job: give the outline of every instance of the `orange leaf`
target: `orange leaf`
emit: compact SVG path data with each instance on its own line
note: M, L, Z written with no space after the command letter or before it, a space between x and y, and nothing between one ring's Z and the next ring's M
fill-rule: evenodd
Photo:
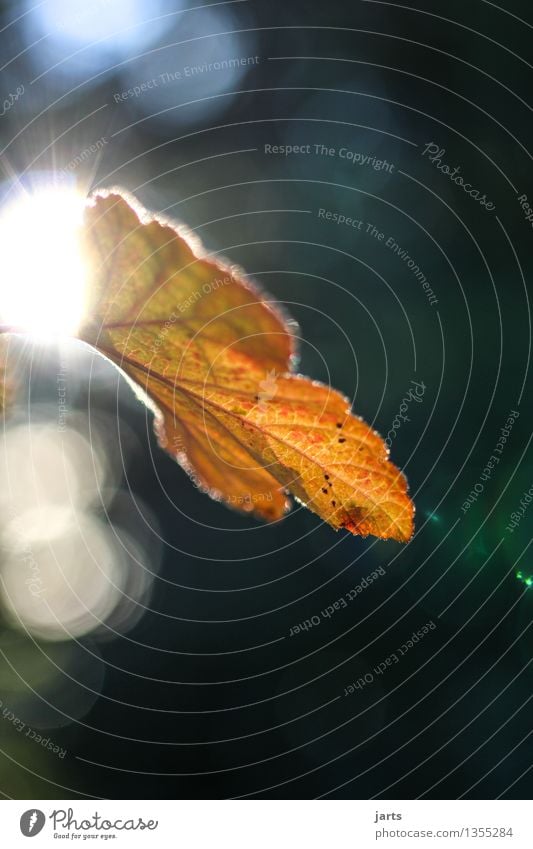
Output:
M240 270L205 255L199 242L184 229L147 214L132 198L116 193L97 193L86 207L84 246L89 268L90 319L80 335L120 368L154 412L159 442L211 496L267 520L279 519L288 508L287 491L333 526L359 534L408 541L412 535L414 507L408 496L405 478L388 459L388 451L379 435L349 411L349 400L327 387L291 373L294 347L291 326L272 303L244 280Z
M18 387L15 376L15 370L9 358L9 337L5 335L0 335L0 415L5 415L12 405L15 394ZM11 361L15 357L12 354Z

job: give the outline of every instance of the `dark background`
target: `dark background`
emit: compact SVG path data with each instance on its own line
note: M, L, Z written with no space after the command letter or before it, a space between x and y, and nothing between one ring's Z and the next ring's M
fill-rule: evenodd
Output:
M147 43L107 42L72 56L84 44L60 39L20 3L1 3L2 92L7 96L23 83L25 92L0 120L0 140L6 197L14 180L68 179L86 193L97 186L123 185L149 208L175 216L196 230L208 248L239 263L300 322L301 372L330 383L351 397L354 409L386 436L413 379L426 385L422 403L413 403L392 444L392 458L407 474L417 510L415 538L407 546L338 534L297 504L285 521L268 527L231 512L203 495L157 446L149 415L113 371L82 352L68 370L68 408L72 428L103 420L104 447L122 469L113 497L91 507L98 520L135 539L143 567L154 573L149 592L124 625L107 620L70 639L46 639L5 612L0 640L0 699L68 753L62 759L16 731L9 719L0 723L0 789L6 797L217 798L248 796L268 798L527 798L531 791L531 629L531 508L512 532L506 529L533 479L531 445L530 290L533 239L516 195L532 195L531 154L532 15L529 3L457 2L261 2L252 0L178 13L179 4L161 3L165 23L138 26ZM54 422L59 350L28 341L20 346L27 396L10 422ZM248 56L260 57L238 77L226 70L211 70L117 102L114 95L142 82L192 65ZM407 264L370 234L318 218L320 207L372 223L409 253L429 282L438 302L432 305ZM391 174L333 156L265 154L264 145L315 144L371 155L395 165ZM445 149L443 157L496 205L490 212L456 186L421 153L430 141ZM319 613L380 566L386 571L353 602L307 632L289 637L291 627ZM512 410L520 412L497 467L468 511L460 509L477 483ZM381 676L371 671L430 620L437 626ZM102 150L69 168L76 156L104 136ZM374 680L347 697L343 688L367 674ZM93 7L104 25L111 6L102 0ZM115 3L109 33L122 28ZM146 2L144 16L155 17L156 7Z

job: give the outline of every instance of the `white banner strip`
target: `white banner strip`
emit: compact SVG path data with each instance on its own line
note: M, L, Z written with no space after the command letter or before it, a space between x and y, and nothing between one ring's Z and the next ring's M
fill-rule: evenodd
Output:
M68 840L83 845L107 845L125 847L182 847L188 849L323 849L334 846L361 849L378 846L391 846L418 849L459 846L464 847L500 847L504 849L531 849L533 845L533 828L530 803L523 801L303 801L264 800L212 801L133 800L128 801L9 801L0 803L1 844L7 847L29 846L40 847L61 845ZM35 837L35 844L27 843Z

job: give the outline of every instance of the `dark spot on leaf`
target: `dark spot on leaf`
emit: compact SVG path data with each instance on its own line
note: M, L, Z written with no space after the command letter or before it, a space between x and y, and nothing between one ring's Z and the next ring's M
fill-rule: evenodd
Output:
M344 438L339 438L338 441L339 443L343 443L347 440Z
M334 508L336 505L336 501L334 500L332 500L331 503Z
M336 425L336 427L340 429L343 426L341 422L340 424L339 421Z
M322 488L322 492L326 494L327 494L328 491L327 488L323 487L325 488Z

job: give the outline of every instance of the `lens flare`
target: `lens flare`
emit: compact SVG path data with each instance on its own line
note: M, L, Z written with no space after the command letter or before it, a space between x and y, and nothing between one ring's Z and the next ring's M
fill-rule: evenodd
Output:
M0 243L2 251L3 265L0 287L0 321L3 326L46 338L74 335L82 318L84 304L85 276L79 241L83 215L83 198L72 190L58 187L40 190L33 194L26 193L0 211Z
M526 588L530 588L533 584L533 575L527 575L521 571L516 571L516 577L519 581L523 583Z

